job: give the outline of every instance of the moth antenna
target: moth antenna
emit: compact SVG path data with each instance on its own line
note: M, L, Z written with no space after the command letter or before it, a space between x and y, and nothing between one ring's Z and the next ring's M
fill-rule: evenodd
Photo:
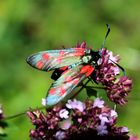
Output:
M104 40L102 44L101 49L104 47L106 40L110 32L110 25L108 24L106 24L107 28L107 30Z
M124 75L126 75L126 72L124 68L112 60L110 58L109 60L121 69Z
M107 30L104 40L102 44L101 49L102 51L102 49L104 46L106 42L106 40L110 32L110 25L108 24L106 24L107 28ZM126 72L124 68L112 60L110 59L108 59L121 69L124 74L125 76L126 74ZM101 51L98 53L100 53L101 56Z

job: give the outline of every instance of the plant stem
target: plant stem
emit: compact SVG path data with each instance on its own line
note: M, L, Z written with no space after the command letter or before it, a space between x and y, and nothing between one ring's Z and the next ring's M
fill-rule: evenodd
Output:
M3 121L13 119L17 117L19 117L23 115L26 115L26 111L27 112L32 110L33 111L37 109L45 109L47 107L42 106L44 107L34 108L36 109L31 109L31 108L21 113L20 113L13 115L5 117L2 119L1 120Z

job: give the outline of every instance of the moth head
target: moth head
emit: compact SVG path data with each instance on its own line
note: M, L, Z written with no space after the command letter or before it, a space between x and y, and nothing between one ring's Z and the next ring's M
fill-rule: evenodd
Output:
M99 51L93 51L91 52L92 58L92 62L93 60L96 64L97 62L101 57L101 55Z

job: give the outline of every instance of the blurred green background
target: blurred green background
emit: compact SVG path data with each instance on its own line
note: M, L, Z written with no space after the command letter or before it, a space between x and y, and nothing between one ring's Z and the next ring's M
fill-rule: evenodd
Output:
M103 0L96 1L94 0L1 0L0 3L0 103L3 104L4 111L7 117L8 116L22 112L30 107L35 108L41 106L41 100L45 95L52 81L50 78L51 72L42 72L32 68L25 61L26 57L33 53L40 51L51 49L57 49L62 48L63 44L66 47L74 47L77 42L86 41L89 46L96 50L100 48L104 38L106 30L105 24L109 23L111 27L111 32L108 38L105 46L116 54L120 54L122 59L120 63L127 70L127 74L134 80L133 89L129 96L129 103L123 107L118 107L119 117L119 124L122 125L128 126L131 132L140 136L140 127L139 123L140 119L140 97L139 92L140 88L139 84L140 72L140 13L140 1L136 0L109 0L111 1ZM2 139L6 140L29 140L29 130L33 127L27 117L23 115L23 116L8 121L9 126L6 130L9 136Z

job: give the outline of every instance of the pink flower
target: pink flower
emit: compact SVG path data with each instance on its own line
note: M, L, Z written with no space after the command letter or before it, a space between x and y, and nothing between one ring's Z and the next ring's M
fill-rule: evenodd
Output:
M128 92L130 92L132 87L132 80L130 79L126 76L123 76L121 77L113 83L111 83L113 84L106 87L107 89L108 96L110 100L121 105L124 105L127 101L126 97L128 96Z
M94 100L93 107L97 107L100 108L104 107L104 101L99 98L97 98Z
M114 74L117 75L121 72L120 71L119 67L114 67Z
M61 109L63 110L60 110L59 114L60 118L64 118L65 119L69 118L68 114L70 113L65 109Z
M134 135L130 135L130 139L128 140L139 140L138 136Z
M66 136L66 135L64 131L57 131L55 135L56 140L62 140L67 137Z
M117 112L115 110L111 110L110 115L112 117L116 117L114 118L118 117Z
M72 124L72 121L69 119L65 120L63 120L63 121L59 123L59 127L64 130L66 130L70 128Z
M128 133L129 131L127 127L122 127L121 130L122 133Z
M85 103L81 102L82 101L77 101L75 98L72 102L72 100L68 100L68 103L66 105L67 108L72 109L77 109L82 112L84 111L85 107Z
M118 127L116 130L117 135L118 134L122 134L120 135L124 134L122 135L129 133L129 131L127 127Z
M100 125L96 127L96 129L98 133L98 135L102 135L101 136L109 134L108 133L107 126L103 125Z
M112 51L107 51L109 56L109 60L108 63L112 63L113 60L116 64L120 59L119 55L114 56ZM111 62L111 60L112 60L112 61Z
M101 125L106 125L104 124L109 122L108 115L109 114L104 113L102 114L101 115L100 113L99 118L101 122Z

